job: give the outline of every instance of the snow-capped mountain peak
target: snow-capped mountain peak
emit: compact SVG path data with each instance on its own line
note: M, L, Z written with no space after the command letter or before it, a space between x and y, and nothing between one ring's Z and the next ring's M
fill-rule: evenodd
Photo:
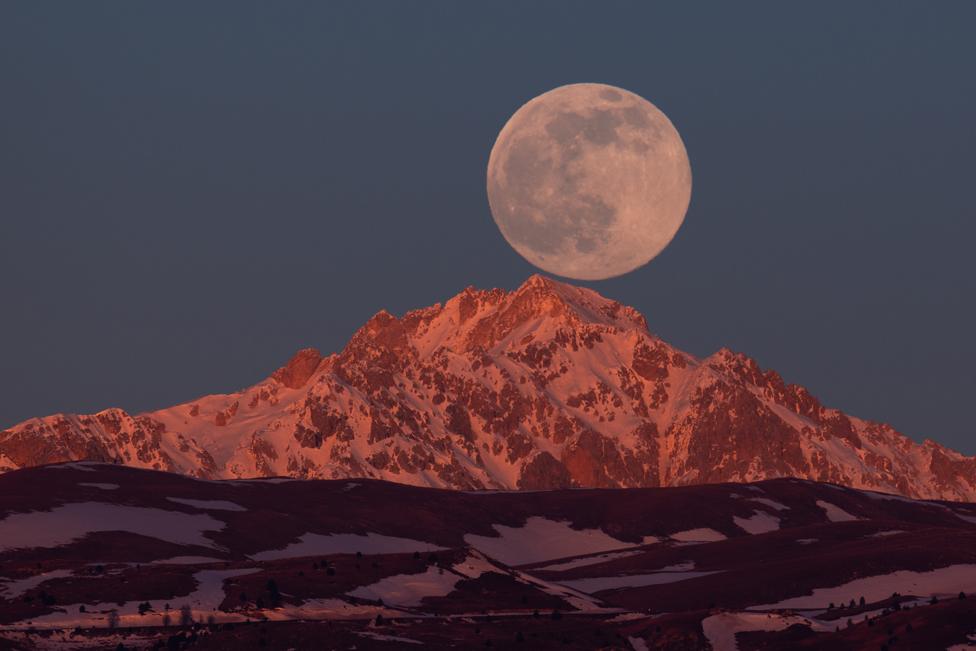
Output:
M326 356L312 348L301 350L267 379L236 393L206 396L182 405L134 416L116 408L91 415L56 415L27 421L0 433L0 470L78 459L112 460L206 477L289 476L335 478L367 476L412 484L461 488L548 488L570 486L657 486L794 476L927 498L976 499L976 461L927 441L920 445L880 423L867 422L825 407L805 388L785 382L775 371L763 370L751 358L724 348L701 360L680 351L650 333L640 312L593 292L535 274L514 291L466 289L445 302L397 316L381 310L364 324L338 354Z

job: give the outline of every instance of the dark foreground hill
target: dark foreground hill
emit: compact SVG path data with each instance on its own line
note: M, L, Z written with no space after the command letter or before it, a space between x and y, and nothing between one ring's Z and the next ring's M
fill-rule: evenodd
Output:
M0 649L134 648L249 649L523 648L528 649L943 649L967 643L976 631L976 504L922 501L795 479L668 488L491 492L456 492L368 480L305 481L285 479L210 481L116 465L75 463L16 471L0 476Z

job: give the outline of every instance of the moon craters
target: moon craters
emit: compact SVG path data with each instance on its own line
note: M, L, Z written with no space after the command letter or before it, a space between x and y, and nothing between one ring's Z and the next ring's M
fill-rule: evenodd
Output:
M667 118L650 103L627 91L598 84L579 84L557 88L528 102L511 118L501 132L492 151L488 171L488 196L493 215L506 240L528 261L551 273L579 279L598 279L619 275L648 262L670 241L684 217L690 195L690 169L682 142Z

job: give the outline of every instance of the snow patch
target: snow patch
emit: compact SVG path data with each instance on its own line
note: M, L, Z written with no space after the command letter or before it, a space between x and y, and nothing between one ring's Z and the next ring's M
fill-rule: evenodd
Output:
M478 578L483 574L489 572L503 574L506 572L492 563L479 553L475 551L464 560L452 567L452 571L471 579Z
M492 525L499 536L465 535L464 539L468 545L508 565L523 565L538 562L579 556L630 547L634 545L613 538L599 529L574 530L568 522L550 520L543 517L533 516L528 518L522 527L512 527L496 524Z
M919 501L901 495L865 490L860 490L859 492L870 499L879 500L897 501L905 503L917 505Z
M958 564L925 572L902 570L882 575L878 575L856 579L835 587L815 588L811 594L786 599L776 603L752 607L751 610L768 609L782 609L825 608L829 602L842 602L855 596L864 596L868 602L879 601L888 597L895 592L907 595L923 596L936 595L955 595L962 591L971 591L976 579L976 564Z
M172 497L165 498L172 502L207 510L218 510L242 512L247 510L246 508L233 502L222 500L208 500Z
M644 640L641 638L630 636L627 639L629 643L634 651L649 651L649 648Z
M250 555L253 560L277 560L277 559L336 554L349 554L359 552L366 554L385 554L438 551L445 548L421 541L410 539L383 535L370 532L364 535L347 533L323 535L314 533L306 533L299 538L299 542L293 543L281 549L269 550Z
M375 583L357 588L347 593L349 596L391 604L402 606L419 606L425 597L445 596L451 593L461 577L453 572L431 566L424 573L399 575L384 578Z
M681 571L686 571L694 569L696 565L694 561L687 561L663 567L655 571L658 572Z
M750 534L761 534L779 530L780 528L780 519L768 513L761 511L755 511L753 515L748 518L734 516L733 521L738 527Z
M285 477L267 477L263 478L254 478L243 480L237 480L237 485L242 485L248 483L254 483L277 484L288 483L297 481L301 481L297 478Z
M669 536L673 539L682 542L693 542L697 543L708 542L715 542L728 539L725 535L711 528L697 528L674 533Z
M783 504L772 499L767 498L763 497L752 497L748 500L755 502L768 506L776 510L789 510L790 507Z
M340 619L346 620L357 619L371 619L380 614L386 617L398 617L406 615L404 611L367 604L353 604L345 600L334 598L305 599L300 605L284 604L280 607L270 611L265 609L262 613L265 617L279 621L294 620L317 620Z
M171 558L155 560L150 562L151 565L186 565L205 564L223 562L227 562L226 559L222 559L213 557L197 556L179 556Z
M644 552L640 550L631 550L627 551L623 551L583 557L564 562L533 568L533 571L551 571L558 572L576 568L599 564L615 559L639 555Z
M721 571L679 571L675 572L657 572L653 573L610 577L600 577L576 579L561 581L557 581L560 585L564 585L588 594L594 594L602 591L674 583L717 573Z
M713 651L738 651L735 635L740 632L753 631L779 631L798 623L811 623L804 618L795 616L784 616L768 613L726 612L704 618L701 623L702 629Z
M241 614L220 612L219 607L225 598L223 583L227 578L259 572L260 567L228 570L204 570L194 573L193 577L198 586L190 595L154 600L153 606L159 610L142 614L138 613L140 599L122 603L106 602L95 604L85 604L86 612L78 612L78 604L59 606L55 612L33 617L30 625L40 628L105 628L110 614L113 610L119 615L119 627L146 626L159 626L162 621L161 603L167 601L176 610L169 613L172 620L178 620L179 608L185 604L189 606L194 620L199 621L213 615L217 621L244 621Z
M60 578L64 578L73 575L71 570L61 569L63 570L55 570L16 580L4 580L0 585L0 592L2 592L7 600L11 600L19 596L49 580Z
M402 636L387 635L369 631L355 631L356 635L367 638L380 641L413 644L421 645L425 643L410 638L400 637Z
M963 643L954 644L946 648L946 651L971 651L976 650L976 631L967 635L967 642Z
M821 500L817 500L815 504L824 511L827 518L832 522L855 521L861 519L845 511L832 503Z
M625 622L643 619L650 619L655 616L646 613L636 612L625 612L615 616L606 620L609 623Z
M47 469L52 470L60 470L64 469L75 470L86 472L96 472L96 468L90 467L92 463L80 462L70 462L66 463L46 466Z
M962 514L957 511L953 511L954 515L960 519L967 522L971 523L976 524L976 516L970 515L966 515Z
M205 514L188 514L160 509L96 502L81 502L61 505L49 511L35 511L13 514L0 521L0 551L22 548L50 548L68 544L91 533L106 531L120 531L138 534L183 545L215 546L214 542L204 536L204 532L222 530L225 524Z

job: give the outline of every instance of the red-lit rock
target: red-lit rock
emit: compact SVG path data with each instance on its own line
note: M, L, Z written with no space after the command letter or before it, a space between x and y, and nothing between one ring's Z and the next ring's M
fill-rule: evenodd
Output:
M515 291L466 289L446 302L397 316L381 310L356 332L342 352L324 358L315 349L303 349L265 381L233 394L206 396L185 404L136 416L114 408L92 416L59 415L34 419L0 432L0 471L75 459L109 460L207 477L242 477L278 474L326 478L365 476L421 485L512 489L529 487L678 485L795 476L928 498L976 499L976 461L934 444L919 445L885 425L855 418L823 406L811 393L743 355L725 348L702 360L677 350L647 331L645 319L634 310L590 291L534 275Z

